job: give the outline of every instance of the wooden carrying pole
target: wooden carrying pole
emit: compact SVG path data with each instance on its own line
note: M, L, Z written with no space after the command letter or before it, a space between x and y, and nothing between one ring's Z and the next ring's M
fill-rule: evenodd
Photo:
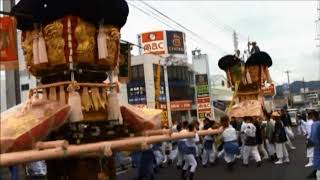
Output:
M174 133L165 135L157 135L148 137L146 136L128 138L119 140L107 141L86 144L80 145L70 145L65 148L58 147L49 149L24 151L8 153L0 154L0 167L7 166L41 160L45 160L59 158L63 158L71 156L75 156L84 155L90 153L100 152L101 155L110 156L112 155L112 150L117 151L133 146L137 146L141 145L142 148L146 148L148 144L158 143L160 142L180 139L194 137L196 132L182 132L178 133ZM202 130L197 132L199 136L218 134L222 132L222 129L211 129L209 130Z

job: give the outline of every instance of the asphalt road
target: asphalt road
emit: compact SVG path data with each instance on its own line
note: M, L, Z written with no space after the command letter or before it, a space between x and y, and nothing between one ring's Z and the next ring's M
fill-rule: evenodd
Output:
M249 167L243 167L241 161L239 160L232 171L228 170L225 163L223 159L219 160L218 164L212 167L205 168L200 166L199 164L195 176L195 180L306 180L306 176L312 171L312 168L305 168L304 165L308 162L305 156L306 152L305 143L305 138L301 136L297 136L293 143L298 149L289 151L291 163L290 164L276 165L269 161L264 161L261 167L256 167L253 161L250 162ZM180 180L180 172L174 167L169 167L158 170L160 171L155 175L155 180ZM134 176L135 169L129 169L128 171L124 172L118 176L118 180L133 180ZM0 168L0 180L5 180L9 179L8 172L7 168ZM20 172L24 172L22 168L20 168ZM25 179L22 175L20 179Z
M289 151L290 160L291 160L290 164L276 165L269 161L268 160L264 161L261 167L256 167L254 162L252 160L249 164L249 167L243 167L241 161L239 160L232 171L228 170L225 163L223 159L219 159L218 164L214 166L205 168L198 165L198 167L195 176L195 180L307 180L306 176L312 171L312 168L305 168L304 165L308 162L305 156L306 152L305 143L305 138L301 136L297 136L293 143L298 149ZM180 172L174 167L170 167L168 168L164 168L159 170L155 177L155 180L180 180ZM135 175L132 169L118 176L118 180L132 180Z

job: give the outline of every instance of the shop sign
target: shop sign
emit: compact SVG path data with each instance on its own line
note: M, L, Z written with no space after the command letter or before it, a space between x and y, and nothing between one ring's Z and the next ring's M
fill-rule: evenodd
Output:
M165 54L164 37L164 32L162 31L157 31L153 32L141 33L141 43L143 50L144 54Z
M207 97L199 98L197 98L197 105L198 111L207 110L209 109L210 112L211 109L210 98L208 95Z
M147 108L147 105L145 104L133 104L133 106L140 108Z
M271 86L266 87L262 87L261 89L264 96L271 96L275 95L275 88L274 84L269 85Z
M0 17L0 61L1 69L17 69L18 67L17 43L17 36L16 32L17 32L16 26L16 22L14 17L6 16L4 17Z
M166 31L167 46L168 50L168 54L185 54L185 45L184 47L185 41L185 36L183 32L177 31Z
M209 92L208 85L198 85L196 86L197 90L197 97L205 96L209 96Z
M197 74L196 76L195 74L196 83L197 87L199 85L208 85L208 78L207 74Z
M191 110L192 106L192 101L187 100L185 101L171 101L170 103L170 107L172 111L180 111Z
M206 74L199 74L195 76L196 78L196 87L197 97L204 97L209 96L209 89L208 82L208 78Z

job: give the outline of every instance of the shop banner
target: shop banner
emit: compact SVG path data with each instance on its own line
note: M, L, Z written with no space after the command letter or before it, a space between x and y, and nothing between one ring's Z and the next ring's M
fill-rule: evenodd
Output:
M185 54L185 50L184 41L185 37L183 32L177 31L166 31L167 46L168 50L168 54Z
M208 85L208 78L207 74L198 74L196 75L195 76L196 80L196 84L197 86L200 85Z
M209 89L208 78L207 74L199 74L195 76L196 82L197 101L197 108L198 118L200 121L204 119L206 114L210 114L211 113L211 109L212 107L210 101L210 96Z
M166 50L164 44L165 44L164 39L164 32L162 31L154 31L156 32L151 32L143 33L140 35L141 43L143 49L143 53L146 54L165 54Z
M198 111L211 111L210 97L209 96L207 97L201 98L197 98L197 105Z
M17 44L16 21L14 17L6 16L4 17L0 17L0 63L1 69L6 69L4 70L11 69L18 69L18 61L17 48Z
M128 43L122 43L121 41L120 46L119 63L119 72L118 77L119 75L119 80L120 82L125 84L128 83L129 80L131 60L131 45Z
M179 101L172 101L170 102L170 106L172 111L186 111L191 110L192 106L192 101L190 100L183 100Z
M274 84L269 85L267 88L266 86L261 88L261 90L264 96L274 96L275 94L275 88Z

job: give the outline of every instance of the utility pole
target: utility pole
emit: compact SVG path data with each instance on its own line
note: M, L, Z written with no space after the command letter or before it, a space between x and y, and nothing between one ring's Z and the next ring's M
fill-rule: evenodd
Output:
M307 103L306 104L307 101L306 96L306 92L305 85L304 76L303 78L303 93L304 97L303 95L304 100L304 104L306 107Z
M320 0L316 1L318 2L317 5L317 18L315 22L316 24L316 46L318 49L318 60L319 58L320 59ZM318 79L320 79L320 60L319 61L318 70Z
M288 70L284 72L287 74L288 89L290 93L290 78L289 74L292 72Z
M291 94L290 85L290 78L289 74L292 72L288 70L284 72L287 74L288 89L288 93L287 102L288 108L290 105L290 98Z
M238 36L236 32L237 31L233 31L233 42L235 54L237 52L238 48Z

